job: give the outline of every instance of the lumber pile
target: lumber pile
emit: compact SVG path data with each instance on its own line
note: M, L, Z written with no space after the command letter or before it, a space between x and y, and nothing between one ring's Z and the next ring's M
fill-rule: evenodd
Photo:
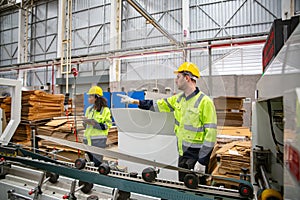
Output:
M12 142L17 142L30 141L31 137L31 130L30 125L20 124L19 125L14 134L12 140L14 141Z
M4 110L7 122L10 120L11 104L11 97L0 97L0 108Z
M37 120L55 117L60 116L62 116L64 109L63 103L64 101L64 95L56 94L49 94L43 91L33 90L35 91L23 91L22 94L22 112L21 116L22 120L29 120L27 121Z
M216 152L217 156L220 158L220 162L218 166L213 171L212 175L219 176L223 176L238 179L241 172L241 168L246 168L250 170L250 159L251 145L251 141L234 141L236 142L232 142L225 145ZM234 182L226 181L222 180L214 179L215 182L219 184L226 184L238 186L239 185Z
M221 97L214 98L214 102L217 114L218 124L218 126L242 126L243 124L243 115L245 111L243 107L243 99L245 99L245 97L239 97L223 96L219 96Z
M74 98L73 99L73 109L72 107L73 112L72 112L75 116L75 112L77 116L84 116L84 94L76 94Z
M117 144L118 142L118 131L116 126L112 126L109 131L107 139L107 145L110 146L114 144Z
M2 116L0 116L1 120L0 124L1 122L2 124L2 130L1 129L0 131L2 131L2 134L3 133L7 125L7 122L5 112L6 111L2 110Z

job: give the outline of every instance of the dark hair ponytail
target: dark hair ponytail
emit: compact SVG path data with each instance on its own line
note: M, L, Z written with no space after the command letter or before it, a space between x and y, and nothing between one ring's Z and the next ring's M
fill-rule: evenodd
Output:
M102 108L107 107L107 100L103 97L96 95L95 96L96 100L94 106L97 111L100 112Z

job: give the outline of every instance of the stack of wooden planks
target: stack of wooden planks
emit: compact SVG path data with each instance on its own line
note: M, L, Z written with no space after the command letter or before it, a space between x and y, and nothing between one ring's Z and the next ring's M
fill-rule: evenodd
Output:
M0 108L4 110L7 122L10 120L11 104L11 97L0 97Z
M250 170L250 159L251 145L251 141L237 141L226 144L223 147L216 151L217 156L220 158L220 162L213 172L212 175L221 176L239 179L239 176L242 171L241 170L242 168L246 168ZM214 179L215 182L219 184L226 184L238 186L238 184L234 182L221 180L222 179Z
M19 125L13 136L13 141L16 142L30 141L31 135L31 130L30 125L20 124Z
M110 146L118 143L118 131L116 126L112 126L109 131L107 141L107 145Z
M73 99L73 112L74 116L76 111L76 115L80 116L84 116L84 94L76 94L74 98Z
M64 95L56 94L49 94L43 91L33 90L35 91L23 91L22 94L22 120L29 120L27 121L42 119L56 117L58 116L62 116L64 109L63 103L64 99Z
M218 126L242 126L243 124L243 115L245 111L243 107L243 99L245 99L245 97L239 97L223 96L219 96L221 97L214 98L214 103L216 108L218 121Z

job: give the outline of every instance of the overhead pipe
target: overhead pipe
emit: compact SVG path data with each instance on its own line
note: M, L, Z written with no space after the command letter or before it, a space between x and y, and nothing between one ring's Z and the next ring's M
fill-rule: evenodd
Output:
M269 33L261 33L259 34L254 34L248 35L246 34L237 36L213 38L209 38L200 40L191 40L186 42L186 44L192 45L193 44L198 44L212 42L226 41L230 40L232 42L233 40L246 39L259 40L263 40L265 41L268 34ZM172 46L169 44L162 44L158 46L156 45L151 45L146 47L142 47L126 48L110 51L107 51L100 54L107 56L107 55L131 51L143 51L156 48L162 48L167 47L165 48ZM31 66L36 63L28 62L24 62L22 63L17 63L12 65L8 65L0 66L0 71L2 71L1 69L6 68L9 70L3 70L5 71L9 71L14 65L14 67L30 65ZM78 59L86 57L99 56L99 54L100 53L89 53L91 54L87 54L78 56L72 56L73 59ZM60 58L54 58L52 59L48 59L36 62L39 63L43 63L51 61L60 60ZM181 47L176 49L180 49L185 50L183 49L188 47ZM46 66L46 64L42 64L44 65L40 67ZM159 50L161 49L155 49L157 50L155 51Z
M78 57L72 59L71 63L73 64L87 62L93 62L102 60L113 59L131 58L132 57L143 56L156 55L168 53L172 53L181 52L185 50L193 50L206 49L210 47L216 49L214 48L235 47L249 45L251 45L264 44L266 39L266 35L265 37L261 37L254 40L245 39L237 41L230 40L228 43L228 41L224 42L218 44L214 43L210 45L206 44L201 45L201 43L197 45L178 48L161 49L143 52L132 52L128 54L120 55L113 55L113 53L103 53L103 55L94 56ZM0 72L2 72L14 70L20 70L29 69L40 68L53 65L56 66L60 65L60 63L61 62L52 60L54 62L50 63L27 63L23 65L21 64L16 64L15 66L11 67L5 67L0 68ZM115 54L119 52L115 51ZM111 54L112 55L107 55L107 54ZM47 62L49 61L48 59Z
M52 62L51 66L52 64L52 74L51 78L52 86L51 84L52 88L52 94L54 94L54 87L55 89L54 82L54 76L55 78L54 68L55 66L53 62Z

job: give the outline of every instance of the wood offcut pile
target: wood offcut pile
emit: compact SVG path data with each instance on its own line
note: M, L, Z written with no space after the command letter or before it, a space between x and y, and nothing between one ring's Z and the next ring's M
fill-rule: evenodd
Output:
M210 162L208 168L208 173L218 176L222 176L230 178L235 178L239 179L239 175L241 172L241 168L245 167L249 169L250 163L251 139L252 134L248 127L231 127L227 126L223 127L218 126L217 133L217 143L215 146L210 158ZM237 184L233 182L215 179L211 180L214 185L222 185L228 188L232 188L237 186Z
M243 107L243 99L245 99L245 97L237 97L223 96L219 96L221 97L214 98L214 102L217 114L218 122L218 126L242 126L243 124L243 115L245 111Z
M235 127L225 126L223 127L218 127L217 143L220 148L226 144L232 142L237 141L241 141L250 140L252 135L250 129L247 127Z
M246 168L250 170L250 159L251 145L251 141L236 141L227 144L223 146L223 147L216 151L216 156L220 158L220 162L213 172L212 175L221 176L238 179L240 178L239 176L242 171L241 170L242 168ZM215 184L221 184L234 186L238 186L238 183L227 181L222 180L214 179Z
M43 91L33 90L35 91L23 91L22 94L22 114L21 116L22 120L26 120L29 121L55 117L60 116L62 116L64 112L64 104L63 106L64 99L64 95L58 94L49 94Z
M74 117L67 119L64 117L60 117L62 118L52 120L43 126L39 126L37 129L37 134L40 135L44 135L58 138L63 139L74 142L76 142L76 136L75 136L73 131L75 126L74 125ZM64 154L63 155L71 159L77 155L77 149L68 148L62 144L58 144L50 141L42 140L41 139L40 145L49 151L50 150L54 149L63 150L68 153ZM107 144L108 145L116 144L118 141L118 134L117 129L116 127L112 127L109 131L108 137ZM84 132L84 128L82 124L82 117L78 116L76 120L77 122L77 129L78 133L77 136L78 142L82 143L83 139Z
M74 120L72 119L62 118L64 119L54 119L47 123L43 126L39 126L37 129L37 134L39 135L43 135L50 136L62 139L67 139L65 140L76 142L76 137L73 132L75 126L74 125ZM64 148L64 147L63 143L62 145L48 141L44 140L42 140L41 144L46 147L49 148L54 148L52 147L60 148ZM83 133L84 127L82 126L82 122L77 124L77 129L78 133L77 135L78 141L82 141L83 137Z

